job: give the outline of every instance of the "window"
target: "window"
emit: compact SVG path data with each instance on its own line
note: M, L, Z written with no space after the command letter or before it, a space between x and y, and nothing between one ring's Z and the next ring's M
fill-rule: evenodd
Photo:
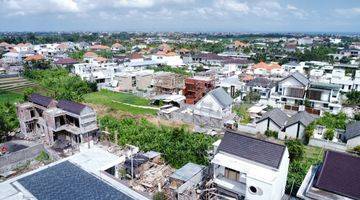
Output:
M254 194L257 193L257 188L253 186L250 186L249 188L250 192Z
M240 173L237 171L233 170L229 168L225 168L225 177L231 180L238 181L240 177Z

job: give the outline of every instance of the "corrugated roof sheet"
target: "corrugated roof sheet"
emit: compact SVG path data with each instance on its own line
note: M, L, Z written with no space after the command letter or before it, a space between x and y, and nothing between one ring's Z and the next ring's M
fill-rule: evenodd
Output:
M170 177L176 179L181 180L185 182L199 173L203 170L204 170L205 166L192 163L188 163L182 167L174 172Z
M346 153L342 153L333 151L326 151L324 157L323 163L320 170L317 173L314 182L314 187L330 192L334 193L354 199L360 199L360 158Z
M275 168L279 168L286 146L259 139L248 136L241 134L227 131L224 136L218 148L218 150L243 158Z

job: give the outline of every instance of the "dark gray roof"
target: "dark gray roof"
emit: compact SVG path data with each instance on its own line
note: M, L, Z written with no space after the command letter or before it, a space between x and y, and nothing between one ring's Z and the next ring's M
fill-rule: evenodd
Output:
M86 200L90 199L109 200L115 199L116 200L129 200L133 199L125 194L78 167L68 161L63 162L20 179L18 181L22 186L38 199L45 200L67 200L71 199Z
M29 101L42 106L46 107L50 106L48 105L54 100L50 97L45 96L35 93L34 93L30 95L29 100Z
M281 80L281 81L286 79L290 77L292 77L299 81L302 84L306 86L310 83L309 79L304 75L299 72L297 72L297 71L293 73Z
M276 84L274 82L266 78L260 77L258 77L252 80L247 83L246 82L246 86L252 87L256 87L273 88Z
M209 92L209 94L213 96L219 103L222 107L223 108L225 108L231 105L233 101L233 99L231 97L223 88L219 87Z
M79 115L80 115L81 111L86 107L86 105L78 103L76 103L72 101L64 100L60 100L57 105L57 107L69 112Z
M279 168L286 146L259 139L233 132L227 131L224 136L218 148L218 150L243 158L275 168Z
M345 134L344 132L345 141L346 141L355 137L356 137L360 136L360 121L358 121L351 123L347 124Z
M299 122L303 124L305 126L307 126L316 119L316 117L312 115L305 111L300 111L294 115L291 116L288 120L285 125L285 127L287 127Z
M330 192L343 196L345 196L354 199L360 199L360 158L346 153L342 153L333 151L326 151L324 156L323 163L317 172L314 182L314 187Z
M258 123L264 120L269 119L270 119L280 127L282 128L286 123L289 119L288 115L281 110L282 109L276 108L275 108L263 114L263 116L255 123Z

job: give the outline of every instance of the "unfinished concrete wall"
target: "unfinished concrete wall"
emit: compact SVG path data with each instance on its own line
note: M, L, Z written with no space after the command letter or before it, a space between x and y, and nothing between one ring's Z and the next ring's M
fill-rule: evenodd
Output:
M2 173L6 171L11 170L17 167L18 166L23 164L30 160L32 160L37 156L39 155L41 151L46 151L43 144L37 144L27 148L1 156L0 159L0 173Z

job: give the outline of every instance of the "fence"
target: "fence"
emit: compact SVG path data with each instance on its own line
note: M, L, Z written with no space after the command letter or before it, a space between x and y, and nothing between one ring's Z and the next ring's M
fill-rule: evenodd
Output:
M332 150L341 151L345 152L347 148L346 149L346 144L344 143L333 142L331 141L320 139L315 138L311 138L308 145L313 146L319 147Z
M36 144L36 145L28 147L24 149L7 154L4 155L0 157L0 172L4 170L6 171L7 170L12 168L20 163L25 162L29 160L33 159L40 154L41 151L45 151L43 144Z

